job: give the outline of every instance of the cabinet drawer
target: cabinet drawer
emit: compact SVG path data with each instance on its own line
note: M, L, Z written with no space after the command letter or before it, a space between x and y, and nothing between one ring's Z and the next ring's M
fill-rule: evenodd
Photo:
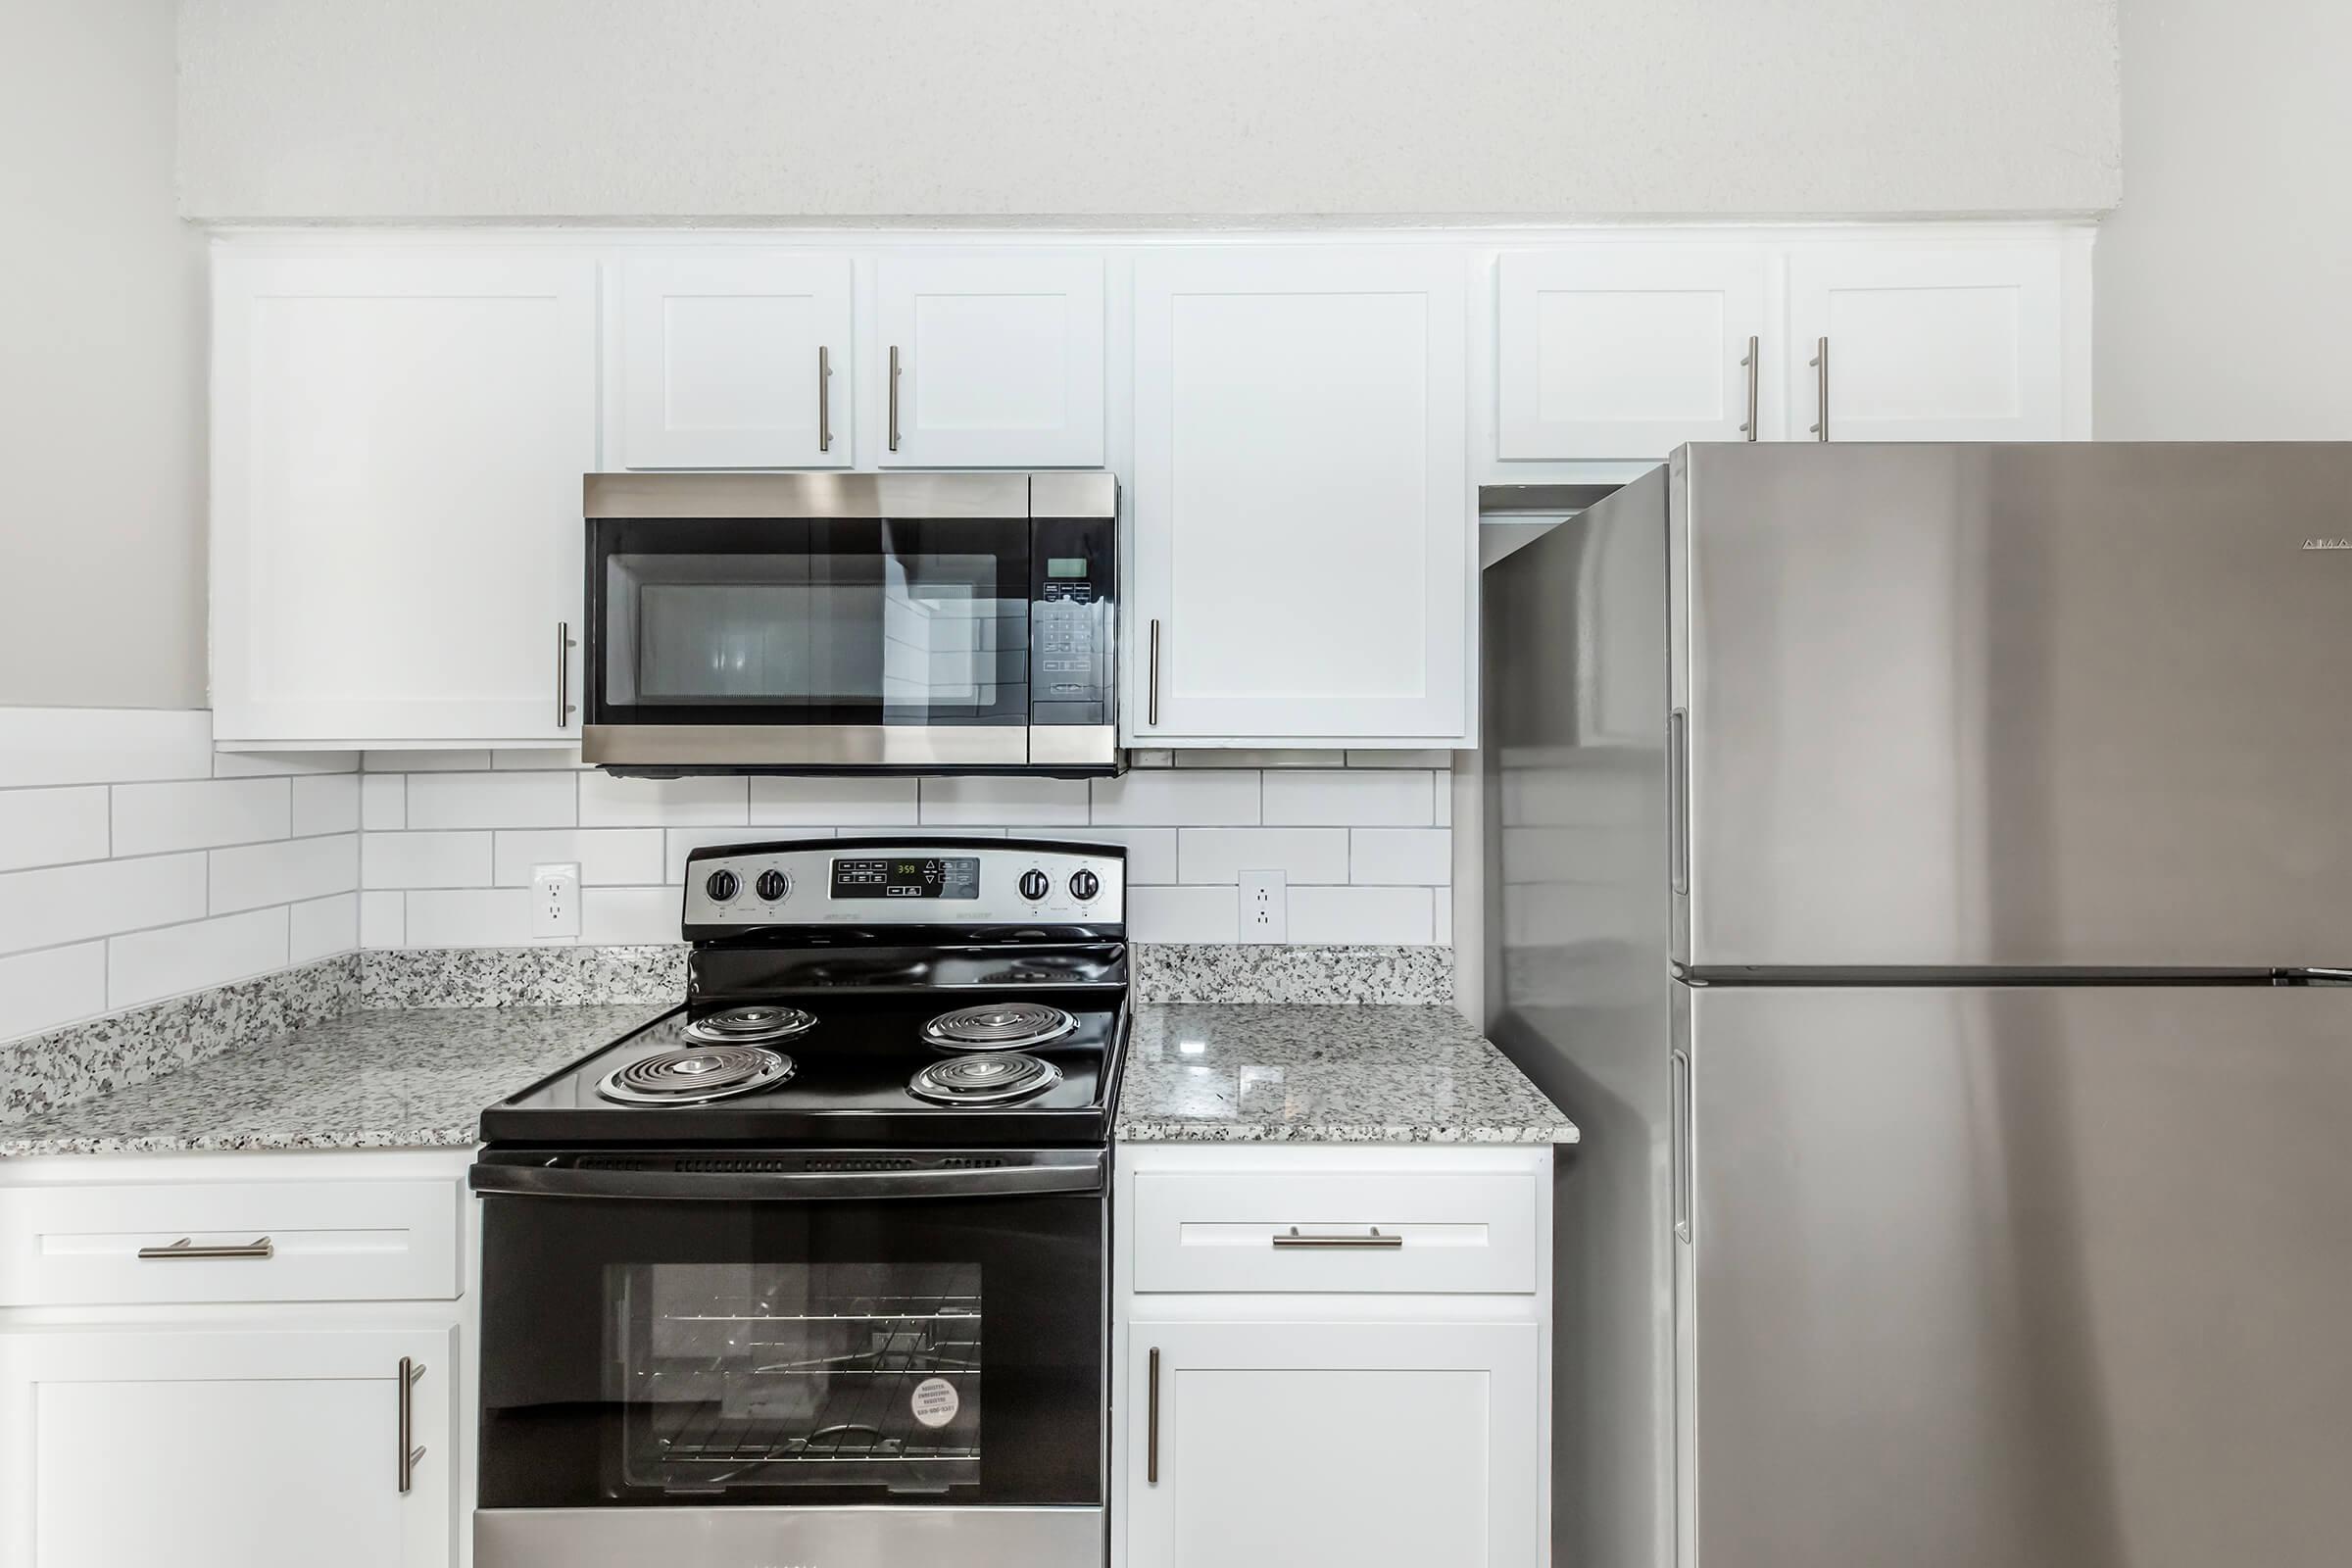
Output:
M1133 1289L1139 1293L1532 1293L1538 1288L1537 1190L1529 1173L1308 1171L1206 1173L1141 1171L1133 1178Z
M460 1294L460 1191L455 1181L429 1180L195 1182L172 1185L63 1186L0 1190L0 1306L329 1300L452 1299Z

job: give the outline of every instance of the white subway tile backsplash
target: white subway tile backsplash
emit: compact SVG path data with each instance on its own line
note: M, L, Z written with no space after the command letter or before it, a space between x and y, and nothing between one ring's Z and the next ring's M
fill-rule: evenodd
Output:
M648 886L667 881L663 829L646 828L513 830L497 832L492 881L501 886L529 886L535 865L570 862L580 864L582 886Z
M367 833L362 838L362 882L365 887L385 889L483 887L493 883L493 834L486 830L437 832Z
M214 770L209 710L26 708L0 708L0 788L209 778Z
M108 944L108 1008L132 1006L285 967L288 962L288 909L275 906L114 938Z
M109 852L109 791L102 786L0 790L0 871L105 858Z
M637 944L673 943L680 940L682 895L678 886L638 888L586 888L582 895L582 921L580 941L585 944Z
M626 778L594 771L577 774L580 803L580 826L743 825L748 822L747 782L745 777Z
M395 949L405 946L405 892L365 890L360 894L360 944L365 949Z
M221 752L215 755L211 776L223 779L271 776L343 774L355 772L359 766L361 754L348 751L324 752Z
M1179 880L1186 883L1236 883L1244 870L1282 870L1290 883L1346 883L1348 879L1348 832L1343 828L1186 828L1178 830Z
M736 828L672 828L665 832L664 868L662 880L682 884L688 856L695 849L710 846L727 846L809 838L829 838L834 836L831 829L811 827L763 827L751 830Z
M1089 792L1086 780L1031 777L922 778L919 789L919 818L924 826L990 824L1030 826L1078 825L1089 821Z
M351 892L292 905L289 909L288 963L294 965L353 951L358 945L359 894Z
M1435 908L1435 942L1441 946L1452 946L1454 941L1452 912L1453 906L1453 895L1450 886L1433 889Z
M368 751L364 754L364 769L369 772L404 773L446 771L471 772L492 768L494 754L487 750L426 750Z
M112 851L119 856L142 855L285 839L290 829L290 780L284 777L116 785L112 791Z
M368 831L397 830L406 827L406 776L397 774L368 774L361 778L361 826Z
M1099 825L1219 826L1259 823L1260 773L1251 769L1170 769L1162 771L1132 771L1115 778L1095 780L1092 791L1092 821Z
M1235 943L1240 934L1238 886L1147 886L1131 889L1129 901L1129 935L1133 941L1178 943Z
M1428 771L1395 770L1304 770L1271 771L1263 775L1264 820L1267 824L1298 824L1429 826L1436 821L1434 776Z
M298 837L354 832L360 827L359 775L351 773L298 777L292 779L292 833Z
M70 947L49 949L0 959L0 1041L11 1040L106 1012L106 943L95 941Z
M794 824L821 822L843 826L914 824L917 820L917 779L910 777L864 777L845 775L837 777L756 777L750 780L750 821L755 824Z
M0 953L12 953L200 918L206 911L206 856L198 853L103 861L0 874Z
M211 851L210 910L217 914L285 904L357 889L360 871L359 838L354 833Z
M1287 940L1297 945L1429 945L1435 941L1433 889L1422 887L1293 887L1289 890Z
M1161 827L1122 828L1090 827L1053 830L1049 836L1076 842L1113 844L1126 848L1127 878L1130 884L1166 884L1178 881L1178 829Z
M1451 834L1447 829L1434 828L1356 828L1348 830L1350 841L1348 880L1358 884L1405 884L1436 887L1449 884L1451 869Z
M407 780L406 818L411 829L565 827L577 825L579 783L586 775L564 772L462 773L412 773Z
M472 947L520 945L530 940L530 891L524 888L455 890L416 890L405 894L406 909L405 947Z

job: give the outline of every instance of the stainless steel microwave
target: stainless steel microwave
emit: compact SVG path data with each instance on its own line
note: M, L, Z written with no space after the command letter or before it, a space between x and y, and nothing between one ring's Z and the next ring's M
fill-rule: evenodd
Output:
M622 774L874 772L1107 774L1118 771L1116 694L1117 493L1110 473L623 473L587 475L583 760Z

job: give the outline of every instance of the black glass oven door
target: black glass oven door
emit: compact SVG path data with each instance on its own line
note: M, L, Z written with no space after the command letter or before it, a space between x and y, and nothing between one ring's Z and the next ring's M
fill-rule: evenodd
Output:
M1023 519L605 519L591 523L589 723L600 725L734 726L1024 726L1030 707L1030 525Z
M485 1508L763 1504L1031 1505L1100 1503L1103 1381L1103 1204L1100 1194L720 1201L490 1195L484 1201L480 1505Z

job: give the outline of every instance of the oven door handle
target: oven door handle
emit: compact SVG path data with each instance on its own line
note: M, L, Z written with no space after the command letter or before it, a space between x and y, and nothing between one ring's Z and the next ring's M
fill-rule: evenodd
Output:
M1104 1185L1104 1157L1099 1151L1048 1155L1028 1164L948 1170L735 1172L584 1169L569 1165L477 1162L468 1173L471 1191L484 1195L612 1200L760 1201L928 1200L1017 1195L1101 1193Z

